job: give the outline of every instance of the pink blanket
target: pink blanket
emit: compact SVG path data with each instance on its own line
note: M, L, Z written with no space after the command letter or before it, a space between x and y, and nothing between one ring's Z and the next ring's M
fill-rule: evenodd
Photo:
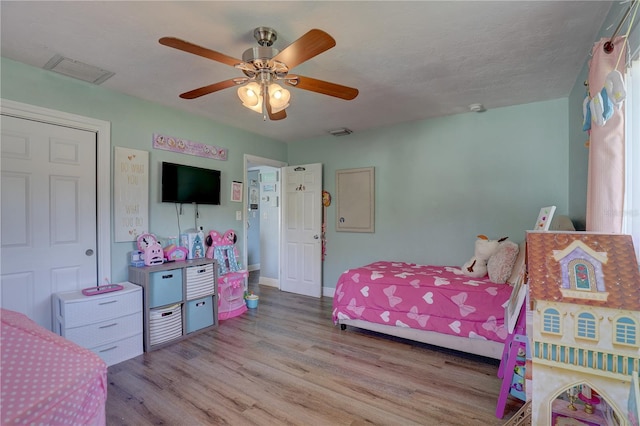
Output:
M24 315L16 312L2 309L0 342L1 346L0 376L0 424L93 425L105 423L105 416L107 365L96 354L41 327Z
M427 266L401 262L380 261L359 268L346 271L339 278L333 300L333 319L336 324L341 319L358 319L376 323L427 330L464 337L504 342L507 332L504 322L505 308L511 294L512 287L506 284L493 284L487 278L475 279L462 275L457 275L443 266Z

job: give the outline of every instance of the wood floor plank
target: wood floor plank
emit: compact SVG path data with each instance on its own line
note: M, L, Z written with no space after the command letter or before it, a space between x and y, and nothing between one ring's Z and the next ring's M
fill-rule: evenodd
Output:
M107 425L205 425L386 425L501 425L523 405L520 401L509 398L503 420L494 417L495 407L501 382L496 376L498 366L496 361L353 328L343 331L331 323L331 298L318 299L278 291L273 288L254 285L251 289L260 296L259 306L238 317L223 321L216 328L111 367L108 372Z

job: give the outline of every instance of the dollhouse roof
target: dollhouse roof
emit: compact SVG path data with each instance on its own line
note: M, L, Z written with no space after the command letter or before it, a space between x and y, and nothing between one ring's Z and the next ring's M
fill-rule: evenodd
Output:
M570 303L636 311L640 311L640 274L633 247L631 236L619 234L601 234L578 232L538 232L532 231L527 233L527 260L530 294L531 299ZM606 261L601 264L608 296L606 301L581 299L563 296L560 290L562 279L561 261L565 255L581 246L593 256Z

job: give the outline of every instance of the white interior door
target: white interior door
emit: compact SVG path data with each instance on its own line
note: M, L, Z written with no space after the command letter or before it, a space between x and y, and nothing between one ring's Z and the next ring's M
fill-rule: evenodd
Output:
M282 167L282 228L283 232L281 258L282 269L281 282L281 290L320 298L322 294L321 251L322 199L322 165L317 163L307 165Z
M1 204L1 276L0 306L25 314L44 327L51 329L51 308L50 295L55 292L77 289L95 285L97 276L96 187L96 133L2 115Z

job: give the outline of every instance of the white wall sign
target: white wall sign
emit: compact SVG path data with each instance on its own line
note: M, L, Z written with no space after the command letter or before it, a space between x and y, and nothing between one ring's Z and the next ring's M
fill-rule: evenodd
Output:
M145 151L135 150L127 148L115 147L114 164L114 208L115 242L135 241L138 235L148 230L149 180L149 153Z

